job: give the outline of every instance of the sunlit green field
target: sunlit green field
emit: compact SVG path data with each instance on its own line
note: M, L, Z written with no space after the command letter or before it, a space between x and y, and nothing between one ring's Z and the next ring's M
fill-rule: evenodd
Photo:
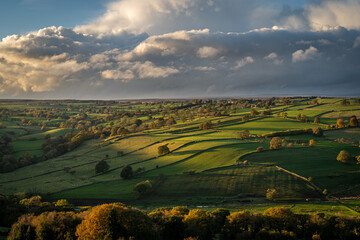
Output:
M195 114L192 120L186 119L182 121L179 116L175 116L176 124L156 129L149 129L124 136L116 135L104 139L88 140L79 147L63 155L9 172L0 174L0 193L33 192L40 193L53 200L63 198L78 201L96 199L120 201L151 206L172 205L229 205L243 202L252 203L271 204L266 197L266 189L277 189L277 202L296 202L295 211L313 211L308 204L302 205L298 202L324 200L323 190L327 190L329 196L356 195L360 190L355 187L360 184L358 176L360 172L360 165L339 163L336 159L339 152L344 149L354 156L360 155L358 146L360 133L357 128L326 130L326 124L335 124L338 117L343 117L346 122L352 113L356 115L360 109L358 105L342 106L339 99L319 99L319 105L312 104L311 100L301 99L290 105L285 105L280 102L272 107L273 116L255 116L244 122L243 116L249 114L252 108L227 108L228 116L199 116ZM45 136L56 137L71 133L78 133L80 129L62 128L51 126L42 131L40 126L28 126L18 121L0 120L6 128L0 129L1 136L11 136L15 157L21 157L26 151L41 158L43 154L42 145L45 141ZM294 136L282 136L285 142L279 150L268 151L271 139L262 137L263 134L289 130L309 129L320 126L325 132L324 137L315 137L310 134ZM159 104L115 104L110 107L120 112L145 111L158 108ZM134 185L145 180L150 180L154 186L152 194L141 198L133 192ZM92 103L69 103L64 111L68 117L76 116L83 107L97 107ZM124 165L130 165L134 170L143 169L130 180L121 179L120 174ZM95 174L95 165L101 160L105 160L110 166L109 170L100 174ZM158 146L167 145L171 153L159 157ZM337 206L331 205L332 212L341 211L352 211L341 205ZM91 112L87 118L104 118L108 114ZM210 120L213 124L210 129L200 129L198 125ZM247 129L251 137L242 140L238 138L238 134ZM162 106L169 109L181 107L181 103L167 103ZM28 108L23 105L11 104L7 107L21 111ZM296 121L297 114L305 114L310 122ZM102 121L100 125L109 126L121 120ZM145 115L137 117L146 123L153 122ZM316 146L307 146L311 138L317 141ZM351 142L341 143L333 141L342 138L347 139ZM320 117L320 124L312 123L315 116ZM287 144L292 141L296 144L290 149ZM287 112L287 119L281 116L281 112ZM53 119L48 122L59 123L63 121ZM152 118L160 118L162 114L155 114ZM256 151L260 147L266 151L260 152ZM253 207L259 210L266 206ZM329 206L322 205L324 209L330 209ZM256 108L259 113L265 109ZM246 160L249 164L241 165ZM33 105L30 109L37 109ZM354 194L349 194L353 189Z

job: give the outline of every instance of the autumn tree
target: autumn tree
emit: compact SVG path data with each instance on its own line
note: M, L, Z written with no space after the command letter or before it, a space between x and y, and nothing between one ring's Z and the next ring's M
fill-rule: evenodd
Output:
M323 132L322 128L318 127L314 127L316 128L312 128L312 132L314 136L319 136L319 137L323 136Z
M267 189L266 194L266 198L269 200L274 201L278 193L276 189Z
M250 133L249 130L243 130L242 132L238 133L238 138L244 140L242 139L246 139L250 137Z
M78 240L99 239L110 240L122 238L127 239L131 238L134 239L154 239L155 235L150 218L143 212L136 209L126 207L115 204L104 204L93 208L77 228L76 233Z
M338 154L337 159L338 161L344 163L348 163L352 162L353 159L351 155L347 151L343 150Z
M358 120L356 116L352 116L349 121L349 125L352 127L358 127L359 125L359 124Z
M249 115L246 115L242 116L242 121L245 122L249 121L250 117L249 119Z
M271 150L280 149L282 141L282 139L278 137L273 137L270 142L270 148Z
M319 117L315 117L314 119L314 123L318 123L316 124L320 123L320 118Z
M317 144L316 140L312 139L310 140L309 141L309 146L315 146Z
M253 108L250 112L250 116L254 116L252 117L259 115L259 112L254 109Z
M229 215L226 220L225 227L234 237L236 235L234 234L240 233L245 231L249 231L251 220L251 216L249 212L250 211L239 211L241 212L236 212Z
M129 179L133 177L134 175L132 167L130 165L126 164L127 165L124 165L120 174L121 178L125 179Z
M196 237L200 240L212 239L211 238L213 234L213 230L215 225L214 217L212 213L210 211L198 209L194 209L189 211L188 215L185 216L184 220L183 220L186 226L185 233L185 237Z
M283 207L274 207L268 209L264 211L263 215L267 218L266 221L266 225L271 229L281 232L285 230L290 231L296 226L296 219L294 214L289 208Z
M207 121L202 123L199 125L200 130L201 129L204 130L209 129L213 127L213 123L211 121Z
M337 127L341 128L344 127L344 120L342 119L338 119L337 121L337 125L336 123Z

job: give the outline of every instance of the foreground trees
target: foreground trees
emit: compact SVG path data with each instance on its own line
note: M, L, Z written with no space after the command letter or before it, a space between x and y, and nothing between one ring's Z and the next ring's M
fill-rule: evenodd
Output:
M360 239L360 218L337 216L327 216L323 213L307 214L296 214L286 207L277 207L269 208L262 213L251 213L247 210L231 213L223 208L213 211L198 209L189 210L185 207L177 207L171 208L165 207L156 209L149 213L118 203L100 205L81 213L67 212L46 212L37 216L32 214L24 215L12 226L8 239L13 240L27 239L34 240L46 240L50 239L61 240L78 240L99 239L110 240L125 239L150 240L154 239L169 240L195 239L204 240L216 238L217 239L339 239Z
M153 230L153 226L151 221L147 214L139 210L123 206L119 204L106 204L94 207L91 211L78 226L75 233L79 240L98 239L110 240L122 238L127 239L131 238L134 239L155 239L155 234Z

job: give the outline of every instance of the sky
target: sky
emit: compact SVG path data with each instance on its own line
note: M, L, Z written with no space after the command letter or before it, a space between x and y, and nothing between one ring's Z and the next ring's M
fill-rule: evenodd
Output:
M330 96L360 96L360 0L272 0L102 0L61 0L3 0L0 4L0 79L0 98L75 99L179 98L206 97L251 97L305 95Z

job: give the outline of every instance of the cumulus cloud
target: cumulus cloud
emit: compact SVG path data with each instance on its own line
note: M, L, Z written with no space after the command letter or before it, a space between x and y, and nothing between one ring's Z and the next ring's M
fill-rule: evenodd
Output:
M141 33L149 29L154 24L165 16L172 16L181 13L185 13L188 8L194 5L194 1L188 0L176 1L178 0L156 0L146 1L124 0L109 3L105 14L89 24L75 27L75 31L93 34L116 34L125 30L130 32Z
M311 60L318 56L319 52L315 47L311 46L309 48L304 51L305 50L297 50L296 52L292 53L292 62L296 63L297 62L301 62Z
M319 3L315 3L311 4L306 8L305 13L309 22L311 28L316 31L324 31L331 30L335 29L339 27L343 27L352 30L360 30L360 0L327 0L325 1L320 1Z
M274 52L271 53L263 58L265 59L263 60L266 60L275 64L279 65L283 63L283 59L280 59L276 53Z
M238 61L236 61L236 65L231 69L236 70L242 68L246 65L254 62L254 59L252 57L248 56Z

